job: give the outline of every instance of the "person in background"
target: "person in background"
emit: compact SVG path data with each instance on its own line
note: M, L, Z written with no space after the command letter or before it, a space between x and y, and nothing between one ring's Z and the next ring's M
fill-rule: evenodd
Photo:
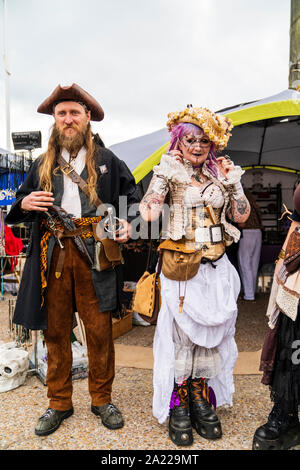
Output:
M263 227L262 220L261 211L253 196L249 190L245 188L244 192L251 206L251 210L249 218L244 222L238 224L238 227L241 231L241 236L238 249L238 262L239 272L243 288L243 296L244 300L252 301L255 300L257 277L260 259L262 243L262 231Z
M300 362L299 357L300 323L300 268L298 267L295 272L288 272L283 261L288 254L286 250L291 236L295 230L299 233L300 227L300 184L294 194L294 211L291 217L292 223L277 260L267 313L269 319L268 328L261 355L260 369L263 373L261 382L269 387L271 400L274 404L266 423L256 429L253 439L253 450L286 450L300 443L300 426L298 414L300 402ZM300 234L295 238L299 240L295 245L293 251L300 252Z

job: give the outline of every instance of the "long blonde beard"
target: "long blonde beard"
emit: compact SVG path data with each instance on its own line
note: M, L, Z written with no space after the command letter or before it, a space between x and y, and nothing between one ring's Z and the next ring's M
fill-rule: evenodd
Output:
M66 148L66 149L70 154L71 155L78 152L85 142L87 131L87 125L84 130L79 131L78 127L74 126L77 131L78 131L76 135L72 137L67 137L63 132L56 128L56 125L55 127L55 131L57 134L57 138L60 148Z
M57 157L61 151L62 145L61 146L62 141L59 135L59 133L54 123L52 132L49 141L47 151L41 157L41 163L39 169L40 187L45 191L51 192L53 188L52 182L52 178L59 168L57 165ZM95 145L93 141L93 136L89 122L85 130L81 132L81 138L77 139L69 139L69 149L66 147L69 153L72 145L77 147L74 151L78 150L84 145L87 151L86 156L86 163L88 171L88 178L87 182L90 195L89 199L91 204L95 203L97 196L96 190L97 182L97 173L95 167L95 158L94 160ZM63 147L66 143L65 141Z

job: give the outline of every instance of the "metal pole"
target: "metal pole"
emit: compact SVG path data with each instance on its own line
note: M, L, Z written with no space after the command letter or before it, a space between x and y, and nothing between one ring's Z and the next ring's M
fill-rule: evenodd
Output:
M5 92L6 114L6 147L8 151L11 151L11 139L10 118L10 77L11 73L9 71L8 61L7 46L7 0L3 0L3 59L5 74Z
M300 84L300 0L291 0L291 8L290 31L290 53L289 76L289 88L296 89Z

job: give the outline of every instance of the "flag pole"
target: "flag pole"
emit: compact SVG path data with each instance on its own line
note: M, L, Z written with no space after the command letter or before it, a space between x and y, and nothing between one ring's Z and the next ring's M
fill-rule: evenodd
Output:
M289 76L289 88L296 89L300 84L300 0L291 0L291 7L290 30L290 53Z
M6 120L6 149L11 152L11 139L10 118L10 76L11 74L9 70L8 61L8 54L7 49L8 51L7 30L7 0L3 0L3 59L5 75L5 98Z

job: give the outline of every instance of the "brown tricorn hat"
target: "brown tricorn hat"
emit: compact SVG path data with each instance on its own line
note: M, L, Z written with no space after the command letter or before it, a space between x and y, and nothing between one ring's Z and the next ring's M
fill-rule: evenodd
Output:
M74 83L70 86L63 87L60 85L57 86L50 96L43 101L40 105L37 110L38 113L48 114L52 115L54 110L54 106L60 102L67 101L74 101L86 105L87 109L91 112L91 120L96 121L101 121L104 117L104 112L102 108L98 102L88 93L84 90L78 85Z

